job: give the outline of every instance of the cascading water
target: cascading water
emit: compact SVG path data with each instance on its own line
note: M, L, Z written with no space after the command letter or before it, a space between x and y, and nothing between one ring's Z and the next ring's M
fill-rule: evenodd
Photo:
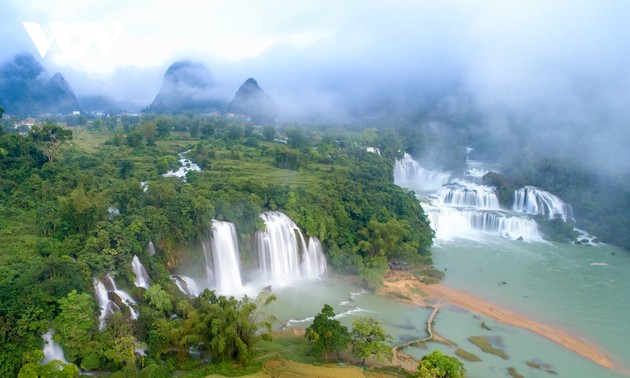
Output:
M136 277L134 283L136 287L141 287L147 289L150 287L148 274L139 259L135 254L132 260L132 268Z
M99 280L95 278L93 279L93 283L97 300L101 309L101 313L99 317L100 323L99 329L103 329L105 325L105 320L108 315L121 309L119 307L115 302L110 299L110 293L118 297L121 303L125 305L129 310L132 319L138 319L138 313L134 308L137 304L135 300L126 292L117 288L116 284L112 276L108 274L105 278L105 282Z
M138 313L134 307L137 303L128 293L122 290L118 289L114 280L109 274L107 277L114 289L110 291L118 296L124 305L129 309L131 316L134 320L138 318Z
M54 342L53 338L54 332L51 330L47 330L49 331L41 335L44 341L43 353L44 357L40 364L45 364L51 361L56 360L64 362L62 363L67 363L66 359L65 359L63 350L58 343Z
M442 172L429 170L424 168L416 161L409 154L405 153L403 159L397 160L395 162L394 173L394 180L397 185L414 190L418 190L424 192L434 191L439 189L443 185L450 181L452 174L449 172Z
M322 248L321 243L318 238L314 237L310 237L308 244L307 249L303 255L303 263L302 263L304 275L308 278L315 278L320 276L326 271L327 267L326 261L323 252Z
M572 208L558 197L548 192L532 186L526 186L526 187L516 190L514 194L514 199L513 210L519 212L535 215L542 215L551 220L557 217L561 217L565 221L573 217L572 212Z
M108 291L106 287L103 282L95 278L93 283L97 300L101 309L101 312L99 316L99 322L100 320L99 329L102 330L105 326L105 320L108 315L119 310L118 306L114 302L109 299Z
M233 223L215 220L212 220L212 234L209 240L210 248L205 247L206 271L212 274L208 274L208 281L209 287L214 288L219 294L230 295L239 295L243 294L243 288L240 269L240 258L237 238L236 229Z
M301 273L299 263L299 243L303 238L298 241L295 233L300 231L295 224L289 217L282 213L278 212L267 212L260 215L264 221L266 226L265 232L258 232L257 235L261 273L265 282L277 284L286 284L301 277ZM302 245L303 250L307 248Z
M154 243L151 241L149 241L148 246L149 257L150 256L154 256L156 252L155 249Z
M265 283L282 286L303 278L315 277L325 271L325 261L319 240L312 238L310 251L302 233L295 223L286 215L280 212L271 211L260 215L266 226L265 231L256 233L261 275Z
M458 206L474 207L479 209L496 210L500 209L499 201L495 192L495 188L463 182L459 182L458 184L449 185L441 187L437 192L437 196L442 204Z
M495 188L481 185L457 179L450 184L446 184L437 189L437 193L429 198L430 203L422 203L438 241L452 240L456 238L476 239L481 236L480 232L498 235L512 239L520 239L528 241L541 241L542 237L534 220L521 216L514 216L505 210L501 210ZM418 185L412 180L400 180L397 184L410 189L416 189ZM412 160L403 163L409 167L421 166ZM437 174L432 172L433 177L448 177L450 181L450 173ZM402 166L403 162L397 161L397 167ZM405 159L411 159L410 155L405 155ZM403 176L400 171L398 177Z
M194 298L198 296L201 292L196 283L192 278L182 275L171 275L170 278L183 293L189 297Z
M161 176L168 177L174 176L180 178L185 181L186 180L186 176L189 171L201 171L200 167L185 157L186 152L187 153L191 151L188 150L179 154L179 162L182 166L176 171L171 170Z

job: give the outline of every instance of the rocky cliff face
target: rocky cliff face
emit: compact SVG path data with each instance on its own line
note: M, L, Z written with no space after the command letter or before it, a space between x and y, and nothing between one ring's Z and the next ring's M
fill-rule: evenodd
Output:
M268 123L273 121L277 116L277 111L276 106L272 99L259 86L255 79L249 78L241 86L236 93L234 98L228 108L228 112L237 114L241 114L250 117L254 122L263 123Z
M217 95L215 90L216 86L213 81L209 70L202 64L189 61L178 61L170 66L165 74L162 88L154 100L145 111L163 114L172 114L181 113L185 111L208 112L219 110L223 110L224 104Z
M60 73L56 73L51 77L41 64L30 54L20 54L0 68L0 103L8 113L22 116L46 114L67 114L79 108L76 96L69 85Z

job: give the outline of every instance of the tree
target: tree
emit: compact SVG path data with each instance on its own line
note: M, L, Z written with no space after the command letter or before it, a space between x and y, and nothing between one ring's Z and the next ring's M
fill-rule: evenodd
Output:
M125 179L129 178L134 167L133 161L127 159L123 159L120 163L119 174L119 178L124 179Z
M334 319L335 315L333 309L330 305L325 304L321 312L316 315L312 324L306 330L305 337L314 342L313 349L314 353L323 353L327 362L329 352L336 352L338 356L340 351L346 348L350 338L349 330L336 319Z
M359 241L356 249L368 256L390 256L396 253L400 253L417 250L417 245L407 242L412 232L408 222L403 220L391 219L385 223L378 222L374 217L370 222L367 228L359 230Z
M147 123L141 126L142 133L147 142L147 145L151 146L155 145L156 133L156 127L155 123Z
M401 138L394 128L388 128L383 130L379 130L378 135L376 141L381 152L383 156L392 159L394 158L399 159L403 157L404 146Z
M23 365L18 374L18 378L36 378L40 377L57 378L75 378L79 377L79 368L75 365L70 363L66 364L58 360L54 360L43 365L38 362L31 362Z
M138 130L135 130L127 134L126 142L128 146L133 148L142 146L143 137L143 133Z
M159 139L164 139L169 137L170 135L170 131L172 130L172 126L169 120L165 118L161 118L157 120L156 125L156 137Z
M94 313L94 304L92 296L87 293L78 294L76 290L72 290L66 297L58 300L60 311L53 323L53 328L56 330L55 339L58 338L65 352L65 356L69 361L73 362L81 360L85 351L85 347L91 339L92 335L96 328L96 323Z
M415 375L417 378L461 378L465 377L465 372L464 365L457 358L444 355L438 349L422 357L420 364L418 366L418 370Z
M63 128L59 126L49 124L45 124L41 129L34 127L31 132L31 138L37 145L42 152L47 157L49 162L53 162L59 148L64 141L72 140L72 131Z
M155 284L150 286L150 288L145 291L144 296L147 301L151 304L151 306L162 313L170 311L172 307L172 298L167 292L163 290L159 284Z
M378 359L391 360L392 356L392 350L385 342L392 342L393 338L385 332L379 320L369 317L358 317L353 323L353 328L351 333L352 351L354 356L362 359L362 364L365 364L365 359L373 354Z
M261 340L271 340L271 325L274 318L270 317L263 317L263 309L277 298L267 293L262 293L253 302L247 295L241 300L230 297L221 296L217 297L213 291L206 290L196 299L197 307L203 327L201 333L205 346L214 360L224 361L234 358L241 362L247 362L251 357L251 352L256 343Z
M273 125L265 125L263 129L263 135L266 141L272 141L275 139L276 133L276 127Z

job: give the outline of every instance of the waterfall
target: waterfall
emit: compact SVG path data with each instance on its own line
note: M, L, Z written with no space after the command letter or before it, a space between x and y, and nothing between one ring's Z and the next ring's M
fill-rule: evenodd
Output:
M43 350L44 358L41 362L41 364L45 364L51 361L56 360L62 361L64 363L68 363L65 358L63 350L58 343L54 342L53 338L54 332L50 329L45 333L41 335L44 341L44 345Z
M394 181L400 186L414 190L425 191L433 191L437 190L443 185L450 181L452 174L449 172L444 172L428 170L423 167L416 161L409 154L405 153L403 159L396 160L394 170Z
M527 241L541 241L542 237L534 220L522 217L511 216L502 212L470 209L463 210L451 207L443 206L445 207L428 207L426 211L432 227L436 232L437 239L442 240L451 240L457 237L472 239L477 239L480 231L513 239L517 239L521 238Z
M117 288L116 284L112 276L108 274L105 278L104 282L94 278L93 283L97 300L101 309L101 313L99 317L100 323L99 328L103 329L105 325L105 320L108 315L116 311L120 311L120 307L114 301L110 299L110 295L118 297L120 303L124 305L129 309L131 317L134 320L138 318L138 313L134 308L137 304L135 300L126 292Z
M141 287L147 289L150 287L149 281L149 277L144 267L137 256L135 254L132 261L132 267L136 278L135 279L134 283L136 287Z
M148 248L149 256L154 256L156 252L155 249L154 243L151 241L149 241Z
M207 244L204 246L208 286L215 289L219 294L236 295L241 295L243 291L240 269L240 258L237 239L236 229L233 223L214 220L212 222L212 234L209 240L210 248L207 248Z
M528 241L543 241L542 236L535 221L520 214L516 214L501 209L495 188L460 179L453 179L450 173L431 171L425 169L409 155L405 154L403 159L395 161L395 181L398 185L409 189L434 190L435 194L428 197L429 203L421 203L436 234L436 240L448 241L457 238L464 238L474 240L481 238L485 234L496 235L513 239L520 239ZM465 177L477 182L488 171L480 166L479 162L468 160L469 168L466 172ZM547 199L552 197L543 197Z
M513 210L519 212L535 215L541 215L551 220L558 216L565 221L573 217L572 212L572 208L558 197L550 193L532 186L527 186L515 191L514 197Z
M312 254L309 249L302 233L296 224L286 215L280 212L271 211L261 214L260 217L264 220L266 227L264 232L257 232L256 236L261 275L265 283L280 285L285 285L301 279L315 276L325 271L325 260L321 251L321 244L315 237L310 241Z
M189 297L194 298L198 296L201 292L196 283L192 278L182 275L171 275L170 278L183 293Z
M444 186L438 190L437 195L441 203L444 204L459 206L473 207L481 209L496 210L500 209L498 198L495 192L495 188L491 187L462 182L457 184Z
M104 283L98 279L94 278L93 283L97 300L101 309L101 312L99 318L100 324L98 328L102 330L105 326L105 320L108 315L119 310L118 306L114 302L109 299L108 291Z
M325 258L321 244L320 240L315 237L310 237L307 248L303 256L303 261L302 266L304 275L308 278L315 278L321 275L326 272L327 267Z

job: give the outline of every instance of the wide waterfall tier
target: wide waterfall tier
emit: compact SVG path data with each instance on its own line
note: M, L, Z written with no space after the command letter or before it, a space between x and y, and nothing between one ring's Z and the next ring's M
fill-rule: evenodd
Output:
M64 356L64 352L61 346L53 340L54 333L53 330L47 330L49 331L41 335L44 341L43 353L44 357L40 364L45 364L51 361L56 360L61 361L66 364L67 362Z
M286 215L280 212L271 211L259 215L265 221L265 231L256 234L261 276L265 283L277 285L285 285L306 278L318 276L324 272L326 264L319 240L312 238L307 244L301 231L295 223Z
M146 270L136 255L133 256L132 263L132 268L135 274L135 278L134 283L136 287L141 287L147 289L150 287L150 281L149 276Z
M495 192L495 188L491 187L461 182L463 183L454 184L441 187L436 194L440 202L443 204L458 206L472 207L480 209L496 210L500 209L498 198Z
M93 283L97 300L101 309L101 312L99 317L100 323L100 329L104 329L106 316L121 310L119 305L123 305L128 308L132 319L138 319L138 313L135 308L137 304L135 300L126 292L117 288L115 281L112 276L108 275L102 281L94 278Z
M243 287L240 268L240 257L237 238L236 228L233 223L215 220L212 220L212 233L207 243L204 244L208 288L215 289L219 294L239 296L243 294Z
M456 238L477 239L479 236L479 232L493 234L512 239L519 239L527 241L541 241L542 237L534 220L523 217L511 216L502 212L478 210L472 209L464 210L448 207L436 207L424 205L432 227L436 233L437 240L452 240Z
M541 215L551 220L557 217L561 217L565 221L573 218L572 208L558 197L548 192L532 186L527 186L515 191L513 209L515 211L535 215Z
M452 175L450 172L444 172L429 170L424 168L416 161L409 154L405 153L403 159L397 160L395 161L394 172L394 180L397 185L410 189L426 192L438 190L441 186L449 182Z

